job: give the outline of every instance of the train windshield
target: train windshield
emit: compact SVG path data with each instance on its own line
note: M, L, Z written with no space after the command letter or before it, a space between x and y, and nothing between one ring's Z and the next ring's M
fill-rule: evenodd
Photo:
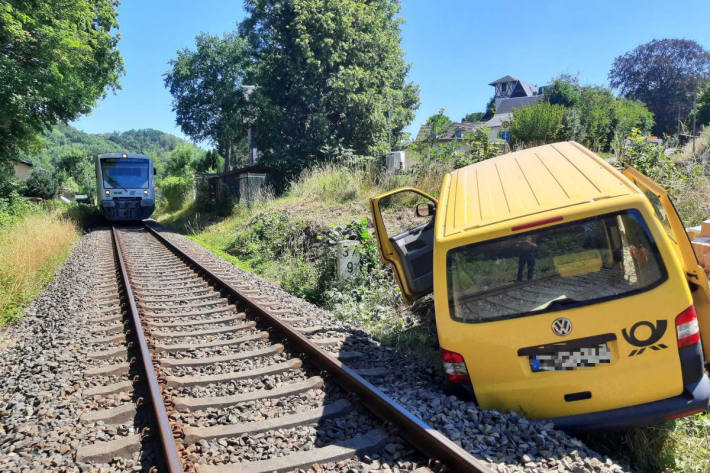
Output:
M149 187L149 161L146 159L124 158L118 159L105 159L101 160L102 175L105 188L139 188L144 189Z

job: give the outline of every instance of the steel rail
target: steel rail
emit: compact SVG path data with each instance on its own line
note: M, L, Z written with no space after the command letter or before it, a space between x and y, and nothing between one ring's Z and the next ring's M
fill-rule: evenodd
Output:
M135 300L122 254L123 250L120 237L115 226L112 226L112 237L114 244L114 249L119 265L121 277L128 300L131 319L141 358L152 403L154 414L158 427L160 440L163 450L166 467L170 473L185 473L182 464L171 428L150 354L147 341L143 330Z
M296 349L306 353L317 366L331 374L336 381L347 390L358 394L363 400L363 404L378 417L395 425L400 431L401 435L421 452L440 461L458 473L494 473L490 468L441 433L418 418L359 375L352 369L312 342L286 322L271 314L266 309L196 261L158 232L144 222L145 228L176 255L208 279L221 290L244 303L251 311L281 333Z

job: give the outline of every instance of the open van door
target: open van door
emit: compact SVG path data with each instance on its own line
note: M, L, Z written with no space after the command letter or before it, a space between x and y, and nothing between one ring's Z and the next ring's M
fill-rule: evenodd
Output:
M650 201L658 218L672 241L683 266L696 310L706 363L710 363L710 289L705 271L698 263L696 256L681 220L665 189L646 176L630 166L626 165L621 172L639 187Z
M432 291L433 283L433 255L434 217L437 201L431 196L416 188L399 188L374 197L370 201L377 241L382 261L391 265L397 278L405 303L411 303Z

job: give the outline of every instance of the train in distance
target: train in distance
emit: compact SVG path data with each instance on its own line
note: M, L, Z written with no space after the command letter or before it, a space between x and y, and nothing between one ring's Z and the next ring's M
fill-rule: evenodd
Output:
M148 155L136 153L108 153L97 155L96 162L97 204L104 217L110 221L139 221L150 217L155 208L155 198L154 177L156 173L153 163L153 159Z

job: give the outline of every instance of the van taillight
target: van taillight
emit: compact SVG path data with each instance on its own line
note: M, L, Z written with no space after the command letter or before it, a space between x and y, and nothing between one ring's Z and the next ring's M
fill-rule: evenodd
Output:
M689 308L676 317L675 324L676 325L678 344L679 348L687 347L698 343L700 339L699 327L696 313L693 304Z
M444 369L447 375L448 381L455 383L467 383L471 381L467 371L464 359L461 354L442 349L441 352Z

